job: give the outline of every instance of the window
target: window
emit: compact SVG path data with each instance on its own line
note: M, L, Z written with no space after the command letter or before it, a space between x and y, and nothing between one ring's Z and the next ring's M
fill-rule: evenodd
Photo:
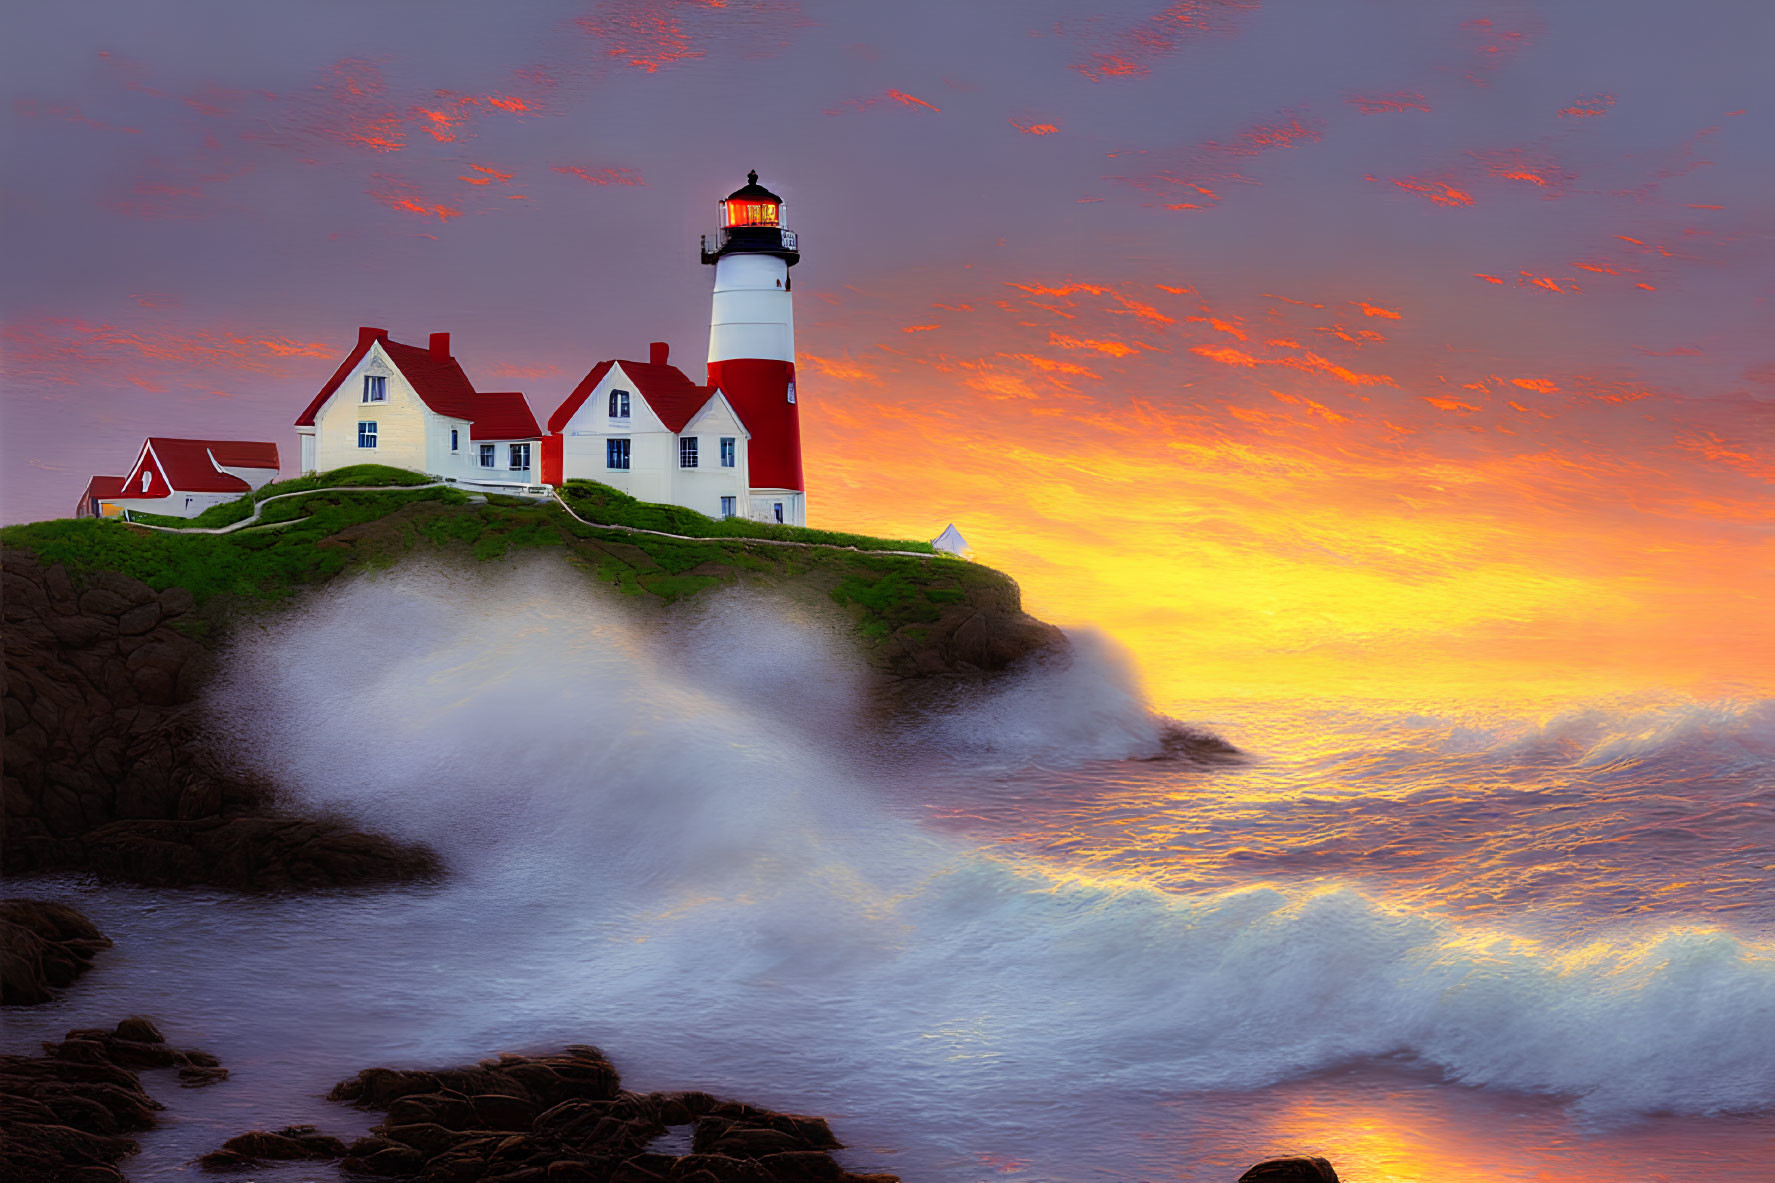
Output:
M375 448L377 444L378 425L376 421L360 421L358 425L358 447L363 448Z
M450 449L453 454L459 451L459 429L452 428L450 432Z
M496 464L496 445L490 444L484 444L479 446L479 465L484 468L493 468Z
M607 468L613 470L628 470L630 466L630 440L626 438L620 439L611 439L607 441Z
M698 468L698 437L686 437L679 439L680 466L687 469Z
M527 470L530 466L530 443L515 443L509 445L509 469L514 470Z
M150 489L152 478L152 474L151 470L144 469L141 475L141 492L147 493Z
M797 400L795 382L792 380L787 383L786 397L788 403L795 404Z
M386 376L365 375L364 382L362 401L366 403L386 401Z
M736 437L721 437L719 442L720 460L721 467L732 468L736 466Z
M784 504L777 501L774 505L774 514L776 523L784 523Z
M621 418L625 419L630 417L630 392L614 388L609 394L609 416L613 418Z
M730 518L735 516L736 510L736 498L733 496L724 496L720 498L720 512L722 518Z

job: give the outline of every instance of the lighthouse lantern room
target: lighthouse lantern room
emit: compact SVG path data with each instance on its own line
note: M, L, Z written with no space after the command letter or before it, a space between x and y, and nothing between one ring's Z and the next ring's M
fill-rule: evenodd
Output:
M720 388L750 432L749 477L754 514L796 525L806 525L796 383L790 268L800 261L797 233L784 227L782 198L760 185L755 171L748 174L748 183L720 201L721 226L716 234L703 236L701 260L715 269L708 371L709 384Z

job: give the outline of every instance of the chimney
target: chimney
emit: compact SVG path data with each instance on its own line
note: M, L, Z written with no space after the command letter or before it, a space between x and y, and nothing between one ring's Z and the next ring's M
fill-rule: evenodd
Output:
M663 366L669 364L669 344L665 342L651 342L650 347L650 364Z
M450 360L450 335L447 331L443 333L431 333L429 339L429 351L433 360L443 362Z
M388 337L388 330L380 328L364 326L358 328L358 345L367 347L371 342L380 340L386 341Z

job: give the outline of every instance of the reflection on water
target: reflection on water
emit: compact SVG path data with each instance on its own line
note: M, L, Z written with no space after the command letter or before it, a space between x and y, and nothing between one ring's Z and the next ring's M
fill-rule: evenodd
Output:
M1030 769L986 779L969 772L928 785L930 814L949 830L1035 852L1068 868L1135 877L1175 890L1198 891L1273 880L1341 879L1373 884L1391 900L1454 914L1536 920L1541 931L1647 914L1768 926L1775 917L1775 705L1678 702L1575 710L1539 719L1499 711L1439 717L1374 710L1278 715L1274 705L1213 704L1205 709L1218 731L1251 750L1249 763L1197 771L1161 761Z

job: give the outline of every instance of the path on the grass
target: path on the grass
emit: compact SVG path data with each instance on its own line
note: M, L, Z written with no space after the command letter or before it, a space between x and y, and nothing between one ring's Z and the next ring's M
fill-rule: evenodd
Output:
M878 554L929 559L940 557L937 553L871 549L847 545L794 541L742 536L698 536L682 535L638 527L589 521L577 514L554 488L545 495L501 491L498 495L525 497L535 500L550 499L559 505L575 520L589 527L687 541L726 544L754 544L839 550L862 554ZM281 493L257 502L249 518L220 527L176 527L129 521L129 525L167 533L220 535L234 532L256 524L264 506L283 499L327 492L357 492L410 491L434 488L454 488L466 493L484 493L488 491L468 489L457 483L439 481L425 484L369 487L353 486L332 486ZM291 523L270 523L277 526Z

